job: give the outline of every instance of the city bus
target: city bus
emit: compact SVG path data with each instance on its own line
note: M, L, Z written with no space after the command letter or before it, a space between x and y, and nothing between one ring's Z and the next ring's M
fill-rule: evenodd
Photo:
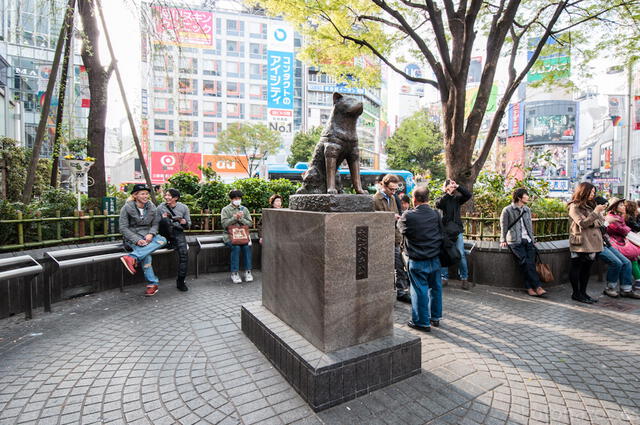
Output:
M376 178L382 174L395 174L402 180L399 186L399 191L409 194L414 189L415 185L414 176L410 171L404 170L381 169L361 168L360 171L363 188L375 194L375 184ZM272 180L284 178L293 181L302 182L302 175L308 168L308 163L299 162L292 168L285 164L273 164L267 165L268 178ZM340 167L339 172L343 186L348 187L352 187L349 169L345 167Z

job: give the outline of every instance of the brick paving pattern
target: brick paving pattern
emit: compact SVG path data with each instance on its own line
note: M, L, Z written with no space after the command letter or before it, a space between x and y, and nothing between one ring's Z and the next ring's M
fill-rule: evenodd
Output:
M403 327L423 337L423 373L369 395L315 414L240 331L240 304L260 299L259 272L255 283L234 286L224 274L206 275L190 283L191 291L181 294L167 280L154 298L142 298L143 287L129 287L126 294L110 291L55 304L53 315L38 312L30 323L18 317L0 321L0 424L404 424L640 424L640 373L637 366L640 353L640 301L608 301L600 306L577 305L569 301L567 288L553 288L547 300L537 300L517 292L479 286L468 292L452 287L445 288L445 317L441 327L426 335ZM403 325L411 313L408 305L396 303L395 321ZM592 296L600 286L594 285Z

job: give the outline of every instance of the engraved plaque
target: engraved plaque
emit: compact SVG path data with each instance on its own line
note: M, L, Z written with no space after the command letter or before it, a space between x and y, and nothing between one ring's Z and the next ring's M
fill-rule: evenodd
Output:
M368 244L369 226L356 226L356 280L359 280L368 278Z

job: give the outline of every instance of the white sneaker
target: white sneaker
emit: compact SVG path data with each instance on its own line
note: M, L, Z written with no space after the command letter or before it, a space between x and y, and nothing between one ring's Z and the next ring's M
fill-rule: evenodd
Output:
M252 282L253 280L253 278L251 270L247 270L245 273L245 281L248 282Z
M230 274L232 275L231 276L232 282L238 284L242 283L242 280L238 272L234 272Z

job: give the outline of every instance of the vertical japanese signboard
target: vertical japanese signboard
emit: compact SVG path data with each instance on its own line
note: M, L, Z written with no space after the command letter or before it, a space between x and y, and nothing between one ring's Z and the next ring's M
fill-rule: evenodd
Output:
M293 97L294 87L294 76L293 29L283 21L269 24L267 60L267 67L268 83L267 92L268 122L271 129L279 132L283 135L291 135L293 130L293 115L294 101Z

